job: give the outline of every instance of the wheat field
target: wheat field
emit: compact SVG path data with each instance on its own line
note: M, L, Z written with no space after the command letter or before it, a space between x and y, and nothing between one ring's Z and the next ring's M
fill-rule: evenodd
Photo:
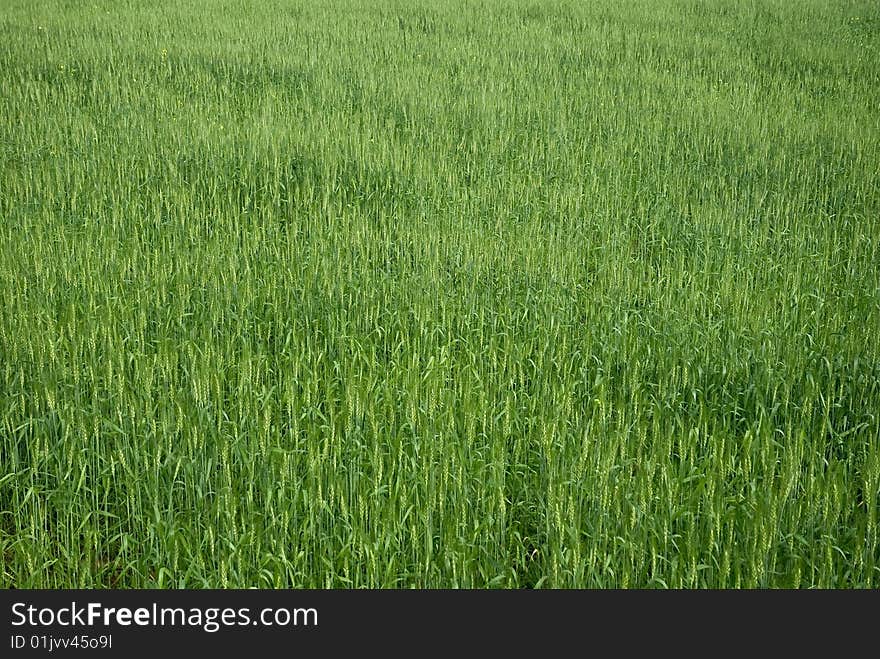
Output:
M880 577L880 8L870 0L546 0L340 0L52 1L2 0L0 17L0 586L7 588L877 588Z

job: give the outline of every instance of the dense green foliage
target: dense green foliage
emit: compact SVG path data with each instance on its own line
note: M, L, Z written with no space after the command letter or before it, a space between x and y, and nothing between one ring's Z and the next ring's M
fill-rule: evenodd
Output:
M880 6L869 0L604 0L592 2L374 0L336 1L2 1L0 18L0 586L34 587L879 587L880 572Z

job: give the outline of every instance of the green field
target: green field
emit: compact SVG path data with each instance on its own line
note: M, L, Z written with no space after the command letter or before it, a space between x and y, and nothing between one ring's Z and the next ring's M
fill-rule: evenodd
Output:
M880 5L871 0L341 1L0 1L0 587L367 587L878 588L880 576Z

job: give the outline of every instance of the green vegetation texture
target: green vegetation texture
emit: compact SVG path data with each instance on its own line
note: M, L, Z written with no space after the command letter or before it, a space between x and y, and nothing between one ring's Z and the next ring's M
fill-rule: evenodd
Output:
M869 0L351 1L1 1L0 6L0 587L474 587L877 588L880 580L880 5Z

